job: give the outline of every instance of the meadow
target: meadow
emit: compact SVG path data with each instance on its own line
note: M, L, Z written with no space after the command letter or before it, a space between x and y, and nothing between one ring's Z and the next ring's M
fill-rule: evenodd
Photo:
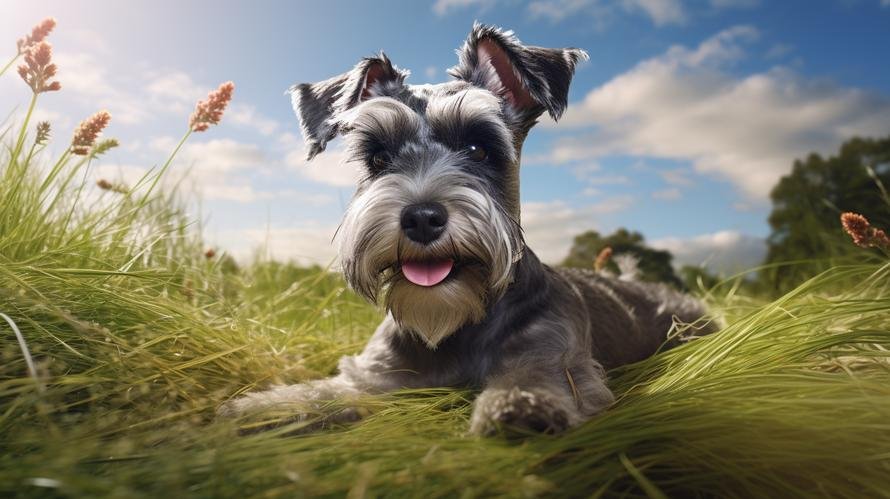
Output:
M58 158L46 154L49 141L65 144L69 131L33 122L31 113L41 94L54 90L51 51L32 35L7 68L22 64L21 76L34 92L30 107L8 118L0 132L0 451L0 495L7 497L160 497L444 496L745 497L890 497L890 262L867 252L854 263L840 262L777 299L743 295L737 277L698 291L725 327L719 332L608 374L618 400L606 413L563 435L481 438L466 434L474 393L457 389L407 391L360 400L366 419L354 424L314 429L316 421L288 422L286 409L249 420L217 420L214 412L221 403L246 391L330 375L339 356L360 350L382 313L354 296L335 273L257 258L237 263L221 250L208 250L182 196L162 182L175 162L176 150L134 186L105 181L92 185L85 174L116 141L99 136L110 117L100 112L86 119ZM184 130L182 145L193 133L211 133L234 89L224 84L199 105ZM334 402L322 412L339 410Z

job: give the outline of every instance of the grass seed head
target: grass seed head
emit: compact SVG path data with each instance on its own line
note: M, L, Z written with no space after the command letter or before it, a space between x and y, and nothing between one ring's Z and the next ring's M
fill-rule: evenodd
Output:
M38 145L43 145L49 140L51 132L51 124L47 121L42 121L37 124L36 129L36 134L35 143Z
M80 123L75 131L71 146L71 153L79 155L87 155L90 151L99 135L108 124L112 116L105 110L96 113ZM114 141L114 147L118 143ZM106 150L111 147L107 147Z
M33 27L31 33L22 38L17 41L17 53L22 54L24 53L33 46L41 42L49 35L56 25L55 18L49 17L44 19L39 23Z
M601 271L605 268L609 261L612 255L613 251L611 247L607 246L600 251L595 259L594 264L594 269L597 271Z
M18 73L35 94L52 91L57 91L61 89L61 84L57 81L49 81L56 75L57 67L52 61L52 45L45 41L42 41L29 47L24 53L24 63L18 67Z
M863 215L851 212L846 212L841 215L841 221L843 228L852 239L855 245L865 248L874 247L886 249L890 250L890 240L884 231L878 228L871 226L870 222Z
M219 123L228 104L231 101L234 89L234 83L230 81L222 84L215 90L209 93L207 99L197 103L195 110L190 118L190 126L193 131L200 132L207 130L210 125L215 125Z
M93 149L92 154L96 156L102 155L111 149L119 146L118 139L111 138L99 141Z

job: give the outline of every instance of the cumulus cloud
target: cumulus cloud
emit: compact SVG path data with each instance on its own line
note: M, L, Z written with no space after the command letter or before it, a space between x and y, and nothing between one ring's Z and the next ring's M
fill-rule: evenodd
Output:
M230 139L213 139L208 141L189 144L183 149L177 157L177 162L191 165L193 170L201 177L223 175L238 170L261 167L267 160L265 153L258 145L250 143L244 143Z
M694 48L675 46L662 55L642 62L629 71L590 91L581 103L570 107L559 127L563 132L595 126L595 133L581 133L558 140L549 155L552 162L591 161L610 154L645 156L690 161L697 172L727 178L753 199L764 200L775 182L790 169L793 160L812 151L830 153L844 140L854 135L874 136L885 133L890 126L890 100L880 95L823 81L808 80L787 68L780 67L738 78L730 74L727 67L745 55L745 46L758 38L758 30L747 26L737 26L719 33Z
M227 123L231 123L255 130L264 135L269 136L274 134L279 128L279 123L275 120L267 117L258 112L254 106L240 103L233 103L226 112L225 119Z
M535 0L528 4L527 11L530 16L536 19L541 18L556 22L579 15L584 15L592 19L598 28L602 28L619 13L641 14L646 16L657 26L685 23L687 16L680 0L628 0L614 1L592 0Z
M429 66L425 68L423 73L427 81L431 81L430 82L435 80L439 72L438 68L435 66Z
M677 169L660 170L658 173L666 184L676 186L688 186L694 184L693 180L689 176L689 172L685 169L679 168Z
M146 75L145 93L155 109L159 107L171 113L182 114L190 113L198 100L206 96L206 91L202 91L200 86L192 79L190 75L182 71L173 71L165 73L152 71Z
M750 8L759 5L759 0L710 0L710 5L715 8L719 9L734 8Z
M327 266L332 264L336 265L336 250L332 242L336 229L336 225L327 225L310 223L302 226L270 228L266 229L252 229L222 232L217 235L218 243L223 247L228 248L235 257L244 259L249 257L259 248L263 250L271 257L278 260L291 261L301 265L314 265Z
M537 0L529 3L527 7L527 11L530 16L535 19L542 18L550 20L552 22L558 22L578 14L585 14L599 22L598 27L602 28L605 20L611 16L612 9L597 0Z
M682 199L682 193L679 188L674 187L658 191L652 192L652 198L665 201L676 201Z
M173 166L166 176L164 185L171 187L185 180L186 186L207 200L223 200L245 203L278 197L277 193L257 190L250 181L251 174L267 171L269 165L277 162L269 158L261 147L255 144L241 142L231 139L213 139L208 141L187 144L177 155ZM169 154L173 149L177 141L171 137L156 137L149 142L149 148L161 154Z
M346 162L346 154L341 143L337 141L329 145L328 148L310 161L306 161L306 151L301 147L287 154L285 161L288 166L292 168L305 178L327 185L338 187L355 188L362 173L361 166L353 163Z
M493 6L496 2L496 0L436 0L432 8L437 15L442 16L447 14L454 10L471 7L474 7L480 10L486 10Z
M649 243L652 247L669 251L674 255L674 266L679 267L684 265L703 266L712 271L727 275L753 268L761 263L766 254L766 241L762 238L756 237L731 230L726 230L687 238L680 238L672 237L653 240Z
M661 26L675 24L681 24L685 22L686 16L682 5L679 0L622 0L622 6L629 11L641 11L647 15L656 26Z
M597 203L580 207L573 207L561 201L539 202L527 202L522 204L521 221L527 245L545 263L558 263L567 256L574 237L582 232L597 228L599 218L603 215L620 211L629 208L635 199L630 196L614 196Z

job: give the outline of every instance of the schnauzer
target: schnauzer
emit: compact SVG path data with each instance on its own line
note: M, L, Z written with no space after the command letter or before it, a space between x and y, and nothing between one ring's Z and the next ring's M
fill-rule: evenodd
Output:
M525 244L520 226L519 175L521 147L528 132L545 111L557 120L567 106L568 88L577 63L588 55L577 48L555 49L524 45L509 31L476 23L458 53L459 63L448 71L455 80L437 85L406 85L407 72L393 65L384 54L362 60L351 71L320 83L296 85L290 90L311 160L337 135L345 136L349 158L365 171L338 231L340 259L346 280L356 292L374 303L383 303L388 313L362 353L341 359L336 377L246 395L222 406L220 414L235 415L280 404L294 404L317 410L327 401L410 388L449 386L471 387L481 391L474 404L470 430L487 435L505 427L552 433L577 425L610 406L614 398L606 383L605 370L643 359L677 341L667 339L675 319L691 324L706 312L698 301L661 285L631 281L591 271L549 268Z

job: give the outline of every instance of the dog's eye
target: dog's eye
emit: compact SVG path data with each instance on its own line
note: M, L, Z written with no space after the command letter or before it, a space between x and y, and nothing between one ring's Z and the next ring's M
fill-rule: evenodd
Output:
M384 169L388 167L390 160L389 154L385 151L379 151L371 156L370 161L371 166L373 170L379 171Z
M487 151L482 147L478 145L474 144L468 144L465 149L467 153L469 158L475 161L482 161L487 158Z

